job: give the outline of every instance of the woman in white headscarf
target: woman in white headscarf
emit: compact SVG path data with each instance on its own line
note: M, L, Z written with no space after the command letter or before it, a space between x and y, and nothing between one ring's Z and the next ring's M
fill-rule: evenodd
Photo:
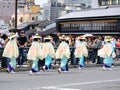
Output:
M7 67L7 72L10 73L8 72L15 73L16 65L17 64L16 59L19 55L19 53L17 43L17 39L16 41L17 34L16 34L12 32L10 34L9 32L8 38L9 40L4 49L3 54L3 55L1 56L6 57L10 59L10 61Z

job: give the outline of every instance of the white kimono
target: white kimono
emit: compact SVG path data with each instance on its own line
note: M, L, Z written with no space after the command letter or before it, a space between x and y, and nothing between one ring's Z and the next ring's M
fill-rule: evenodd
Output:
M53 58L55 57L55 52L54 47L51 42L47 42L43 45L42 50L43 59L44 58L46 58L48 54L49 55Z
M76 47L75 52L76 53L74 53L76 58L84 56L87 57L88 55L88 51L85 44L80 42L79 43Z
M60 59L64 57L65 55L65 57L70 58L70 52L69 45L64 41L62 41L57 49L55 56L56 56L56 59Z
M34 41L29 49L27 56L27 59L30 60L37 60L38 58L42 60L43 59L41 46L39 45L41 44L36 41Z
M9 40L4 49L2 57L3 56L4 57L11 58L15 57L16 59L19 55L19 53L17 43L16 38L15 38L11 40Z

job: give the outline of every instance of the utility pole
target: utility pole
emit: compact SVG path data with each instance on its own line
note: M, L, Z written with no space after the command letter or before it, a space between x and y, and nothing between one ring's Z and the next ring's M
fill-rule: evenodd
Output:
M15 32L17 32L17 10L18 4L18 0L15 0Z

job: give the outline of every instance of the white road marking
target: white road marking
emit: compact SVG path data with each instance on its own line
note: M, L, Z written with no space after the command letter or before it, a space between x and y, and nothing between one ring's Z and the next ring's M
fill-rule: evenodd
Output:
M80 89L65 88L60 88L63 87L74 86L78 85L82 85L95 84L102 83L115 82L120 81L120 79L114 79L110 80L98 81L87 82L79 83L74 83L61 85L50 86L46 87L41 87L30 89L31 90L39 90L41 89L52 90L50 89L55 90L82 90Z
M98 81L87 82L79 83L74 83L61 85L57 85L54 87L62 87L71 86L80 85L93 84L104 83L111 82L115 82L120 81L120 79L114 79L110 80Z
M80 89L76 89L68 88L64 88L52 87L42 87L42 89L51 90L82 90Z

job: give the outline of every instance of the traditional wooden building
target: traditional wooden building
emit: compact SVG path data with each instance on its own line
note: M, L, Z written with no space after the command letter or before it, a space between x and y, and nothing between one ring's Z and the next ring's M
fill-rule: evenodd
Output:
M63 16L57 19L57 30L59 33L68 34L86 34L84 33L99 34L97 35L102 34L113 34L117 35L120 34L120 7L105 7L103 8L95 9L80 11L70 13Z

